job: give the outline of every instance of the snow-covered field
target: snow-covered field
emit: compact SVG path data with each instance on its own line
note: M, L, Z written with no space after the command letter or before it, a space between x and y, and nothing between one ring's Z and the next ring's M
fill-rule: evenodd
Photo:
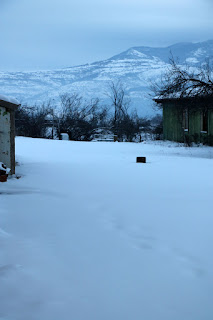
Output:
M0 187L0 319L11 320L213 320L213 203L212 199L213 181L213 148L207 147L186 148L172 143L95 143L43 140L18 137L16 141L18 166L16 171L23 176L19 179L11 179ZM147 164L135 164L136 156L147 156Z

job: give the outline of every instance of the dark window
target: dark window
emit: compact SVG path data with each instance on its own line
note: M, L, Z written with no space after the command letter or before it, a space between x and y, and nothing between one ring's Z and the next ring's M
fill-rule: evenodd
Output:
M202 111L201 116L201 131L206 132L208 132L208 112L209 111L206 110Z
M186 131L188 131L189 127L189 122L188 109L187 108L183 110L183 129Z

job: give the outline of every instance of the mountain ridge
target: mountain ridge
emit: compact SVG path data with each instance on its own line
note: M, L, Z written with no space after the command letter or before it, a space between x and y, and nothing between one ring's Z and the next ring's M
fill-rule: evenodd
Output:
M61 94L66 93L78 93L87 99L99 97L102 103L109 104L105 94L110 82L119 80L123 83L132 102L132 108L136 108L141 115L148 116L154 113L152 106L153 104L151 98L148 98L149 86L150 81L154 81L160 78L162 74L169 65L169 60L170 50L175 58L178 57L180 64L188 64L197 67L203 63L209 57L213 57L213 40L209 40L204 42L194 43L179 43L166 47L132 47L108 59L87 64L60 69L42 71L6 72L0 72L0 93L4 95L12 96L24 103L31 104L39 104L46 101L51 100L57 105Z

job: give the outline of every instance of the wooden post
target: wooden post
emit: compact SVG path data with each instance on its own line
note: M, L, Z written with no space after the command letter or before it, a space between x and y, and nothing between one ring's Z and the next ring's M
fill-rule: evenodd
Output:
M13 110L11 110L10 115L10 161L11 165L10 166L11 170L11 174L15 174L15 111Z
M146 163L146 157L137 157L136 159L136 163Z

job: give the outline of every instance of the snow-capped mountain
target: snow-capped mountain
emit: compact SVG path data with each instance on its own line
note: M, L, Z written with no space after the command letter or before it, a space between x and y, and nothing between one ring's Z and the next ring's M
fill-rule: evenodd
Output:
M171 53L182 64L186 63L194 66L198 66L204 62L208 57L213 57L213 40L200 43L180 43L164 48L140 47L133 47L111 58L106 60L84 65L57 70L47 71L25 72L0 72L0 93L5 95L12 96L16 98L23 103L34 104L38 104L51 99L57 105L60 95L64 93L78 93L89 99L99 97L105 104L107 99L106 93L109 89L109 82L119 80L124 84L127 94L131 97L132 107L136 107L140 115L150 115L154 113L152 100L148 95L151 81L158 79L168 66Z

